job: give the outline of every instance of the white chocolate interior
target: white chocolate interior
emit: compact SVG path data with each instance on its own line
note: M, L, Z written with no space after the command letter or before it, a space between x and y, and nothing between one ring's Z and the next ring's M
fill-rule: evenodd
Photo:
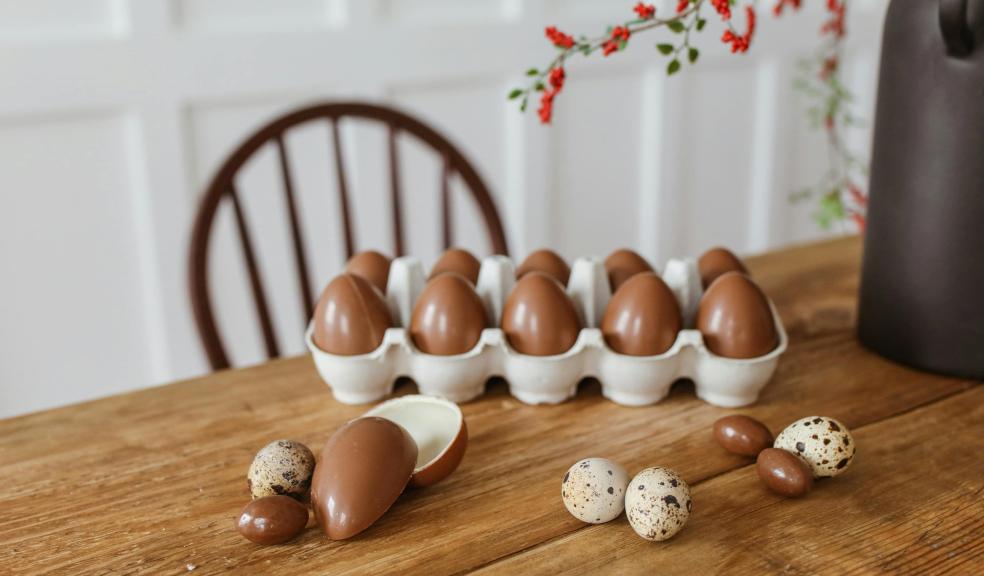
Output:
M420 395L409 395L388 400L368 411L365 415L386 418L398 424L407 430L418 446L418 454L414 472L418 472L440 458L457 436L462 426L463 418L460 410L455 403L435 397Z

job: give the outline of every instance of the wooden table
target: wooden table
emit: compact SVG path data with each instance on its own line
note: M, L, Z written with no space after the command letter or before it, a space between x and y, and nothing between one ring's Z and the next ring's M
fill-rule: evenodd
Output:
M835 416L852 428L859 449L854 465L843 477L819 482L807 499L787 501L764 490L749 460L724 453L711 439L711 423L720 416L738 411L713 407L695 399L691 385L681 384L658 406L625 408L601 398L597 382L584 383L576 400L557 406L526 406L509 396L503 384L493 384L485 397L464 406L472 441L460 470L431 489L407 492L379 522L354 540L332 543L313 527L288 546L260 547L241 539L232 526L248 495L244 476L255 450L277 437L297 438L317 450L336 427L366 410L336 403L307 358L289 359L0 422L0 574L213 573L228 571L288 575L338 573L596 573L604 571L671 574L850 573L984 573L984 389L974 382L927 375L885 361L858 346L853 330L860 242L846 239L782 251L749 260L750 270L776 303L792 340L775 377L758 403L741 411L763 420L776 433L793 420L809 415ZM690 522L675 539L660 544L637 538L623 516L606 525L586 526L568 515L560 499L560 481L570 463L592 455L618 460L632 473L651 464L677 469L693 488L694 508Z

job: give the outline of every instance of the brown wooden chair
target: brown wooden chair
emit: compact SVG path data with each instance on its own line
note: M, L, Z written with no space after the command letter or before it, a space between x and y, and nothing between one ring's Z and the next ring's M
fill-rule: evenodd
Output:
M311 122L326 122L330 124L346 258L350 258L355 250L349 208L349 198L339 126L345 117L379 122L388 127L388 143L394 255L404 255L404 233L402 219L397 137L401 133L414 136L432 149L443 159L442 198L442 240L445 248L452 246L451 199L450 178L457 173L466 185L484 218L493 252L508 255L506 239L496 208L485 184L469 161L440 133L418 120L392 108L353 102L340 102L314 105L281 116L258 129L228 157L211 180L202 199L194 224L190 248L189 271L191 302L200 336L213 371L229 367L229 360L217 328L209 288L208 266L211 231L219 205L224 199L231 203L259 324L268 358L280 356L280 350L271 319L271 313L254 252L254 244L235 182L237 173L260 148L271 142L276 145L283 182L283 193L289 219L291 237L305 324L313 313L315 299L311 284L284 139L284 134L295 126Z

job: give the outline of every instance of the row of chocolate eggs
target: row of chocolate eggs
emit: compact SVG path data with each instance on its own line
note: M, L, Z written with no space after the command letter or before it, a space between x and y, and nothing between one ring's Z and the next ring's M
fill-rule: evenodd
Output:
M706 347L716 355L732 358L755 358L769 353L779 342L767 297L748 275L743 263L727 249L717 248L704 253L698 264L705 292L698 305L696 327L703 335ZM655 356L669 351L683 325L681 310L673 292L640 255L622 248L605 259L605 267L614 293L602 319L601 330L608 346L617 353L635 356ZM503 306L501 326L511 347L522 355L549 356L565 353L574 346L582 326L576 310L564 288L571 270L562 258L548 249L532 253L517 269L518 280ZM429 279L414 308L409 329L413 344L423 353L435 355L455 355L469 352L478 342L484 329L490 325L482 300L474 289L481 263L466 250L454 249L446 251L431 270ZM314 315L314 343L325 352L338 355L355 355L369 353L381 344L386 328L394 325L383 296L390 260L377 252L363 252L350 259L345 273L335 278L324 290Z

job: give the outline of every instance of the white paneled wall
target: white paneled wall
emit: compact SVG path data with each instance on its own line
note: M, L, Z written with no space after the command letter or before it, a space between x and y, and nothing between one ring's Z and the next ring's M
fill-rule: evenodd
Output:
M733 57L717 40L721 29L713 22L701 40L702 62L670 80L663 75L665 60L653 51L656 35L637 36L629 50L604 60L571 62L565 92L557 101L555 126L546 129L503 98L530 65L541 65L552 53L541 32L547 23L590 34L628 15L633 1L503 0L0 0L0 416L22 413L203 373L207 369L188 304L186 262L190 225L201 189L226 154L246 135L270 117L303 103L331 98L358 98L395 104L437 126L466 152L494 192L514 256L548 245L571 257L630 245L658 263L723 242L744 253L820 236L810 218L811 205L790 205L787 193L813 181L824 168L824 142L807 128L800 101L791 87L796 61L816 49L821 0L778 22L765 15L752 53ZM258 242L259 256L287 353L300 353L302 327L274 152L264 149L238 180ZM343 266L327 127L311 124L287 137L313 270L320 285ZM390 250L382 131L351 123L343 129L359 247ZM238 365L263 358L228 209L219 216L212 271L221 330ZM411 250L429 262L438 255L438 163L413 141L400 141ZM871 118L881 21L887 0L854 1L848 71L863 116ZM482 254L489 250L474 206L456 203L458 242Z

